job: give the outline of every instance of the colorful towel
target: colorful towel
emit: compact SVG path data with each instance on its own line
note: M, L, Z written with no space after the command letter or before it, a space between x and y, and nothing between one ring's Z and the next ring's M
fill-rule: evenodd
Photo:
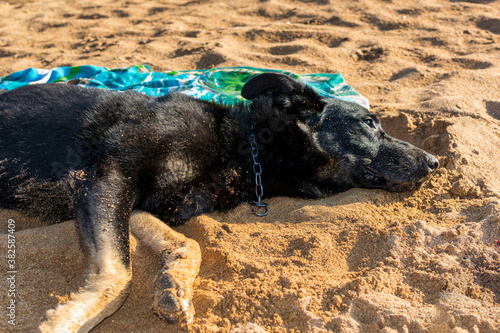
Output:
M288 71L263 69L247 67L235 67L217 68L205 70L193 70L162 72L153 72L149 66L140 65L126 68L110 69L104 67L90 66L64 67L55 68L50 70L44 69L29 68L0 78L0 89L11 90L25 85L58 82L64 82L91 87L95 87L116 90L126 90L133 89L151 96L158 96L165 95L173 91L179 91L196 98L232 105L238 102L248 103L240 94L242 86L254 75L267 72L282 73L307 84L323 96L351 101L368 108L369 104L367 99L356 92L353 88L346 84L342 74L296 74Z

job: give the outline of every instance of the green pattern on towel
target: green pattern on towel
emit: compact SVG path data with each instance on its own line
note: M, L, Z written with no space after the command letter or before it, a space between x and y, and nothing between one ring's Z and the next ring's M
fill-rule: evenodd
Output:
M368 100L346 84L342 74L296 74L288 71L263 69L248 67L231 67L202 70L192 70L161 72L153 72L149 66L139 65L126 68L110 69L104 67L92 66L62 67L50 69L43 69L29 68L0 78L0 89L11 90L25 85L58 82L64 82L91 87L95 87L116 90L126 90L133 89L151 96L162 96L174 91L180 91L190 96L204 100L217 102L232 105L238 102L247 102L240 94L241 88L252 76L267 72L282 73L307 84L323 96L355 102L367 108L369 107Z

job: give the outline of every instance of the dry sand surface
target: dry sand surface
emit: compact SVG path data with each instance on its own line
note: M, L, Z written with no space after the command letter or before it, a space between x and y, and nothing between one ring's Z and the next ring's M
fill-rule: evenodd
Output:
M197 217L177 229L201 243L203 261L194 294L196 313L191 332L500 332L500 249L494 245L500 234L500 0L360 0L356 1L316 0L225 1L191 0L116 1L12 0L0 2L0 76L29 67L45 68L91 64L113 68L147 63L157 71L233 66L248 66L290 70L297 73L342 72L348 83L366 96L389 134L408 141L437 155L442 165L433 179L414 193L393 193L355 189L323 200L269 199L270 213L265 219L252 216L246 203L227 213ZM1 235L0 332L33 332L45 311L78 290L84 281L84 264L72 221L49 226L11 211L1 211L2 230L9 217L17 222L17 327L7 324L6 235ZM178 332L151 312L152 281L160 266L159 257L138 242L133 257L134 280L131 295L120 310L100 324L93 332Z

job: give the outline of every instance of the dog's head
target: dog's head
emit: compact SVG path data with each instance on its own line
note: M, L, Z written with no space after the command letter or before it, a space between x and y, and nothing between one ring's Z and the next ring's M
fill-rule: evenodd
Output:
M340 100L322 97L311 88L304 84L284 75L267 73L252 78L242 89L242 96L254 101L257 120L262 124L269 123L271 128L283 129L282 133L276 133L277 137L286 138L284 153L290 155L276 157L282 162L301 170L301 187L307 184L312 188L304 190L314 193L331 193L353 187L378 188L397 192L417 189L439 166L438 160L430 154L406 142L391 137L384 132L376 116L360 105ZM302 151L293 145L305 146Z

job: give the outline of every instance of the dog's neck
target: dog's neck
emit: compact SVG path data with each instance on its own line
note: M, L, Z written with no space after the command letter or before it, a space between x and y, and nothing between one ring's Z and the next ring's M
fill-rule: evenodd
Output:
M275 112L272 105L261 105L264 101L254 101L253 107L248 110L243 106L231 109L227 116L230 120L226 124L231 123L233 130L231 142L224 145L230 148L231 159L237 162L247 179L250 200L256 200L255 189L255 175L254 168L262 171L262 183L266 197L277 194L275 188L279 188L284 180L279 175L297 162L298 156L306 156L306 151L302 149L305 135L297 125L296 121L290 115ZM255 136L255 144L259 151L257 161L262 167L254 167L255 163L252 157L251 137ZM230 138L221 138L222 143ZM268 112L255 112L264 109ZM223 130L219 133L228 132Z

